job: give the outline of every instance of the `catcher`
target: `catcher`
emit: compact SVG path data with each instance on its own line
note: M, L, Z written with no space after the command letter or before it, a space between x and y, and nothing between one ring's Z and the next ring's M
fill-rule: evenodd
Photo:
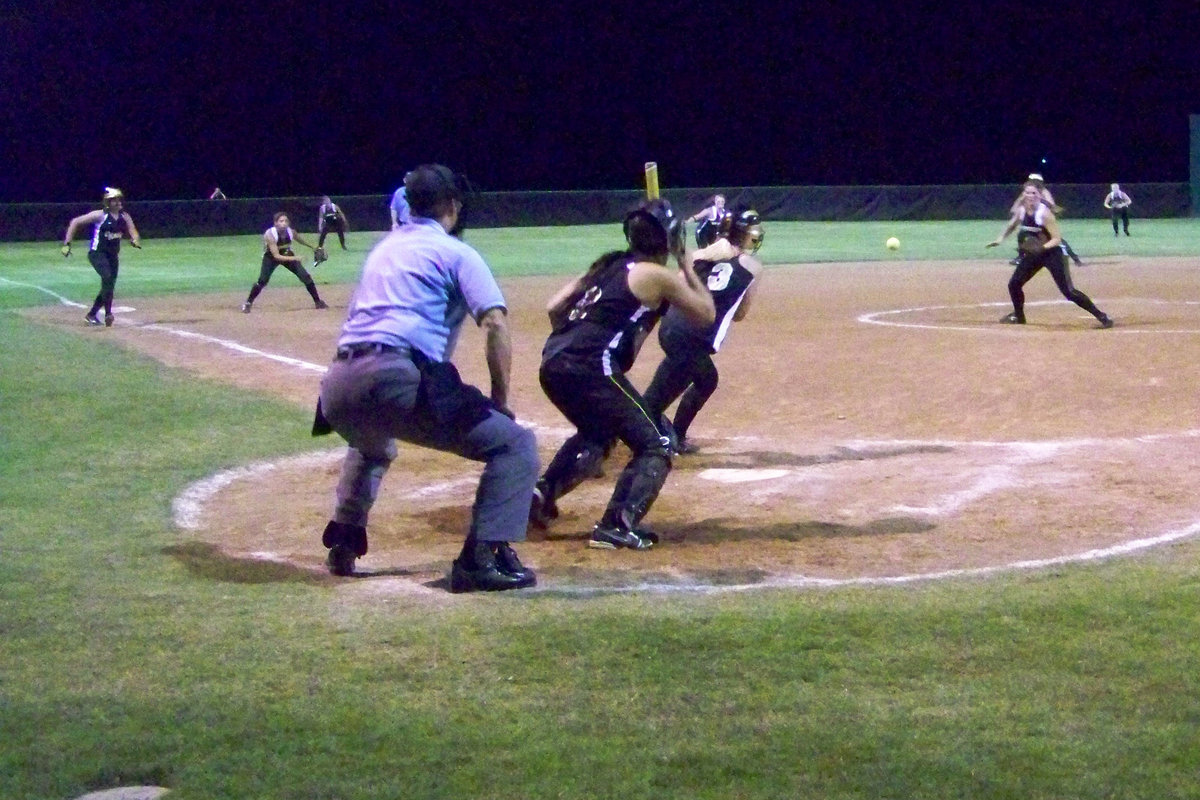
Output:
M290 221L286 212L277 212L274 216L274 225L265 231L262 239L263 253L258 281L251 287L248 297L241 307L242 313L250 313L254 301L268 283L276 267L281 266L294 274L305 286L317 309L327 309L328 305L320 297L312 277L304 267L301 258L295 255L291 247L293 241L310 248L314 251L314 266L327 258L322 248L311 245L299 234L290 228Z
M337 234L342 249L346 250L345 234L348 230L348 221L342 209L327 196L322 196L318 216L318 248L323 248L326 236L332 231ZM327 259L319 258L315 261L318 264Z
M1098 308L1086 294L1074 287L1062 247L1062 238L1054 211L1044 202L1040 188L1035 181L1029 181L1024 185L1021 205L1015 211L1000 236L988 243L986 247L999 246L1014 230L1018 231L1018 263L1008 283L1008 290L1014 307L1013 311L999 321L1008 324L1026 324L1023 286L1044 267L1048 269L1062 295L1097 318L1103 328L1111 328L1114 324L1112 319Z

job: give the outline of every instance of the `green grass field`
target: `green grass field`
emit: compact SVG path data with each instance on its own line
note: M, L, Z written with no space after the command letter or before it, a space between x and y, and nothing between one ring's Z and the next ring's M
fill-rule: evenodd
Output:
M190 482L226 467L311 449L308 412L274 399L202 381L100 340L33 323L15 310L58 301L35 286L79 302L90 301L98 281L80 252L64 262L53 243L3 245L0 256L0 418L0 798L54 800L119 785L155 784L172 788L170 798L985 798L1191 798L1200 767L1200 544L1188 542L1131 559L1036 572L894 587L704 595L466 596L443 604L401 595L370 596L265 568L212 575L171 522L170 500ZM1003 220L962 223L772 223L762 255L767 262L993 258L1002 282L1008 251L983 250ZM258 273L256 236L147 242L143 252L124 250L118 297L246 289ZM599 251L620 245L619 227L482 230L468 234L501 275L578 272ZM1064 232L1085 257L1200 254L1200 224L1186 220L1134 220L1134 237L1114 239L1106 220L1067 220ZM360 258L332 261L322 279L352 283ZM892 234L904 242L898 255L881 245ZM365 252L370 234L355 233L350 245Z

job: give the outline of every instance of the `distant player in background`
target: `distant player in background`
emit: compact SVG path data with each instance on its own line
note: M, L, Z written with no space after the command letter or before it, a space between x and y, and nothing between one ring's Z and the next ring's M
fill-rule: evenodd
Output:
M1121 190L1119 184L1112 183L1110 193L1104 198L1104 207L1110 210L1114 236L1119 236L1119 222L1123 224L1123 229L1126 236L1130 236L1128 208L1132 205L1132 200L1128 194Z
M710 204L700 211L687 218L686 222L693 223L698 223L695 232L696 245L701 248L709 246L716 241L723 222L729 213L726 209L726 198L720 194L716 194L710 199Z
M93 226L88 255L88 261L100 277L101 283L99 292L84 319L87 324L97 326L102 324L97 315L100 309L104 309L104 326L111 327L114 320L112 306L119 267L120 238L127 236L134 248L141 248L139 233L130 215L123 210L123 193L118 189L106 186L102 198L103 208L74 218L69 222L60 251L65 258L71 256L71 242L78 228L87 225Z
M693 253L695 271L711 293L715 306L715 320L707 326L696 326L676 307L669 308L659 327L659 343L665 355L644 395L648 407L657 419L682 394L675 416L668 430L673 433L675 451L683 454L695 452L696 448L687 437L691 423L717 388L719 376L712 357L720 348L733 322L744 319L759 285L762 265L754 256L762 245L764 235L759 214L751 208L734 212L728 217L720 238L712 245Z
M537 483L530 507L530 523L543 528L557 515L556 500L593 475L609 443L619 437L633 453L618 480L606 509L590 535L590 548L648 550L657 540L657 536L638 527L664 484L672 462L670 444L644 400L626 377L646 336L668 307L675 307L695 325L710 325L715 313L712 297L694 272L684 244L685 228L666 200L656 199L645 201L627 215L623 225L629 249L602 254L583 275L571 281L550 299L547 308L553 330L544 347L539 377L545 394L578 430L565 441ZM673 254L680 268L667 268L668 257Z
M1031 173L1027 179L1027 183L1031 183L1037 187L1043 202L1047 205L1056 216L1064 210L1057 204L1042 175L1038 173ZM1078 266L1082 266L1082 261L1064 238L1060 244L1064 252ZM1010 208L1010 216L1019 213L1023 205L1023 196L1024 190L1022 189ZM1009 263L1016 265L1019 260L1019 255Z
M1088 296L1073 286L1068 266L1060 246L1062 239L1057 220L1036 182L1030 181L1025 184L1022 204L1014 214L1000 236L988 243L987 247L997 246L1014 231L1018 231L1019 262L1007 286L1015 310L999 321L1008 324L1026 324L1023 286L1044 267L1049 270L1059 290L1066 298L1096 317L1104 329L1113 327L1113 320L1098 309Z
M318 213L318 248L323 247L327 235L331 230L337 234L342 249L346 251L345 234L348 229L348 220L340 207L327 196L321 196L321 203Z
M411 213L407 199L405 186L402 184L393 194L389 205L392 227L392 231L397 230L402 226L408 224L411 220ZM405 179L409 176L406 174Z
M241 312L249 314L252 308L252 304L268 283L276 267L281 266L294 274L303 284L314 302L316 309L325 309L329 307L320 297L312 277L304 267L301 258L295 255L291 247L294 241L317 252L318 248L309 243L298 233L291 229L288 215L284 212L277 212L274 216L274 225L265 231L262 239L263 253L258 281L252 286L247 299L241 306Z
M219 187L215 187L208 199L215 201L220 201L227 200L227 197Z

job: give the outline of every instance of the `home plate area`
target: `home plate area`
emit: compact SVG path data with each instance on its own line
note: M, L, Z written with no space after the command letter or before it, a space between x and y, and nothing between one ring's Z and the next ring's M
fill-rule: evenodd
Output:
M812 582L864 582L998 570L1035 563L1081 560L1140 549L1139 542L1161 543L1185 537L1200 519L1198 431L1142 437L1031 442L873 441L756 446L756 440L709 441L701 452L679 458L645 524L662 536L659 546L644 552L589 550L586 540L629 453L618 447L605 466L605 476L588 481L560 501L561 516L548 531L531 530L529 540L517 547L523 560L539 572L539 589L768 586ZM230 557L279 561L318 576L324 572L320 533L330 512L343 449L336 449L230 472L189 488L192 500L176 502L177 522ZM479 467L454 457L426 451L403 451L386 478L370 523L370 552L357 563L365 579L391 578L436 588L460 546L468 523Z

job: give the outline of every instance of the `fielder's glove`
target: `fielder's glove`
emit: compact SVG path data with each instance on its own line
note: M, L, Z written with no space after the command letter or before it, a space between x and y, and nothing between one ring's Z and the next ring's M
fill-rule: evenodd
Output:
M1037 237L1029 236L1019 242L1018 247L1019 252L1025 256L1036 256L1041 254L1045 249L1043 244Z
M314 266L318 265L328 259L327 254L323 247L318 247L314 249Z
M71 245L68 243L62 245L60 249L61 254L65 257L69 257L71 254Z

